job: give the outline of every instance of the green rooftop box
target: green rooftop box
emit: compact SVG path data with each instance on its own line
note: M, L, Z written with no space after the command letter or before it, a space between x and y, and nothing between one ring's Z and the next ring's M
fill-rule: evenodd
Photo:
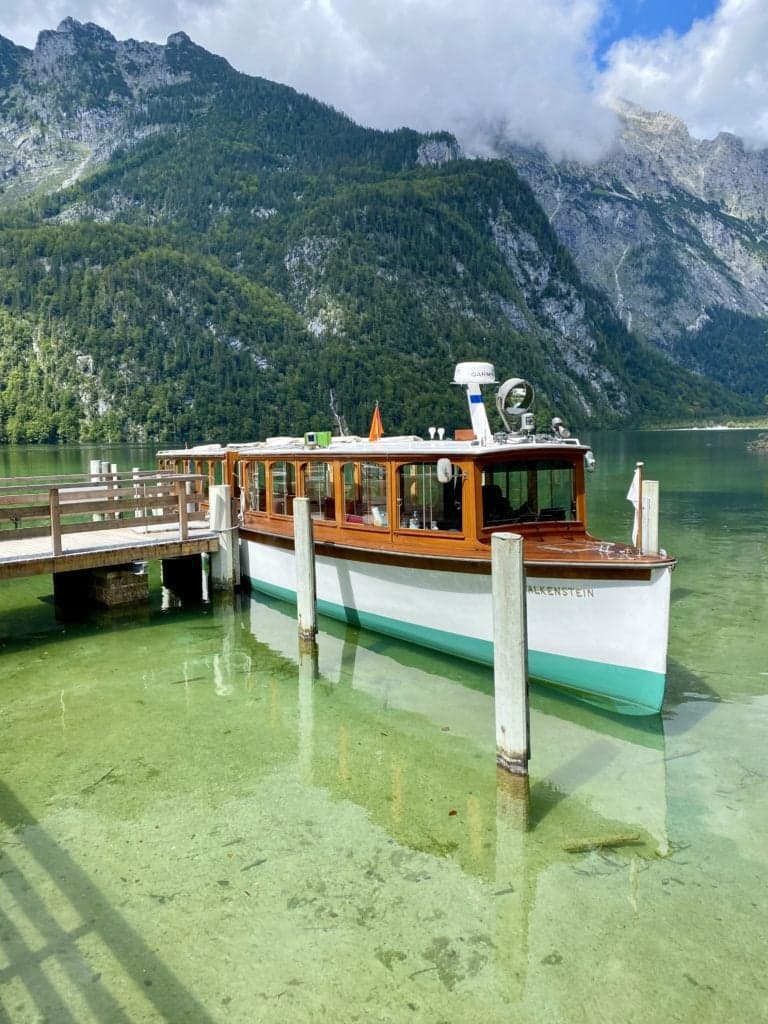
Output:
M311 431L304 434L304 442L308 445L316 445L322 447L328 447L331 443L331 431Z

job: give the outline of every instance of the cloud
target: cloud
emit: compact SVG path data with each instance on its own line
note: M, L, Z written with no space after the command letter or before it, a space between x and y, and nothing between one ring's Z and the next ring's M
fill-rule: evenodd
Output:
M680 116L698 137L712 137L724 129L739 135L754 147L768 146L768 4L765 0L722 0L714 15L696 22L686 34L667 33L655 39L627 38L613 45L601 73L595 63L595 42L616 2L633 3L637 0L322 0L131 0L29 0L0 6L0 33L31 48L40 29L55 28L66 15L103 25L119 39L134 38L164 42L168 35L182 29L201 45L226 58L239 70L289 84L339 108L361 123L380 128L411 126L420 130L451 129L470 153L489 153L499 133L520 142L542 144L554 158L569 157L588 161L605 153L615 136L617 121L604 104L612 98L624 98L650 110L660 110Z
M606 97L626 98L646 109L673 113L685 121L694 136L711 139L720 131L729 131L743 138L747 144L757 148L768 147L768 66L765 55L768 50L768 4L763 0L724 0L711 18L698 21L683 35L668 33L654 40L626 39L615 44L607 54L603 88Z
M542 142L556 157L566 153L588 160L609 145L615 130L614 118L596 102L596 81L589 38L600 12L598 0L518 0L514 3L491 0L391 0L264 0L251 15L247 46L226 46L239 67L286 82L330 102L364 124L386 129L407 125L422 130L450 129L470 151L483 150L498 129L519 140ZM221 36L221 45L232 43Z
M33 46L29 25L52 29L67 15L102 25L118 37L164 41L169 33L184 29L197 43L227 58L239 70L283 82L328 102L363 124L385 129L406 125L421 130L453 130L469 153L489 153L492 139L500 133L523 142L543 144L554 157L595 158L608 148L616 132L616 118L598 102L592 39L606 0L457 0L261 0L257 5L247 0L135 0L129 5L111 0L28 0L23 14L0 13L0 31L17 42Z

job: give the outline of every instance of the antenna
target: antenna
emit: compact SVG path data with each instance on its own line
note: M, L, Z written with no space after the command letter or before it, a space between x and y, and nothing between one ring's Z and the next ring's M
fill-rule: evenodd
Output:
M485 362L464 362L456 364L453 383L463 386L466 392L472 426L475 436L482 445L491 441L492 436L480 387L484 384L496 383L495 370L492 364ZM445 430L441 429L437 431L441 440Z
M345 420L343 416L336 411L334 390L329 388L330 398L330 406L331 412L336 422L339 431L339 435L343 437L349 434L348 428Z

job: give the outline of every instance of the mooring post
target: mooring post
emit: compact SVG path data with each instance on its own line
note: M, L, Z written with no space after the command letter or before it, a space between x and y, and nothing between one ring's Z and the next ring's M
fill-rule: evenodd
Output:
M294 523L294 536L296 571L297 609L298 630L300 644L314 644L317 631L316 584L313 528L310 510L310 501L306 498L295 498L293 503Z
M644 479L643 484L643 517L642 540L642 553L658 554L659 546L659 481Z
M497 533L492 536L492 581L496 742L496 757L498 766L515 774L527 776L530 754L525 579L522 536L511 533Z
M238 586L240 581L240 571L238 527L232 523L232 490L230 485L216 485L209 488L209 518L210 530L218 532L219 550L211 554L210 564L211 568L211 583L214 590L231 590Z

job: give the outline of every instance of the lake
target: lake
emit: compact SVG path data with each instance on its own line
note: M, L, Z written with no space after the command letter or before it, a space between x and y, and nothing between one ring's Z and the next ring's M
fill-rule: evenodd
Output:
M660 544L676 555L667 695L661 717L625 720L538 688L532 691L530 797L526 808L496 768L491 672L322 619L318 665L298 661L294 610L246 594L185 607L162 590L155 568L149 608L92 613L74 622L55 618L49 577L0 583L0 1019L12 1022L146 1022L504 1024L767 1021L768 997L763 955L768 907L768 662L765 635L768 588L768 456L745 448L756 430L592 433L598 468L589 483L592 533L628 541L632 509L626 497L636 459L661 486ZM91 458L151 468L152 449L0 447L0 476L85 470Z

